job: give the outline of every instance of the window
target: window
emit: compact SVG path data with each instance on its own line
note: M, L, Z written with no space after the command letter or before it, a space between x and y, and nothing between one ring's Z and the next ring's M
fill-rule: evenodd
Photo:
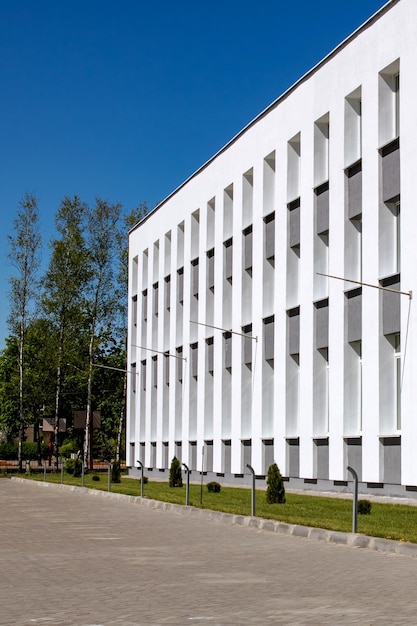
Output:
M132 322L133 326L137 327L137 295L136 295L132 297Z
M252 237L252 224L243 231L243 269L249 273L252 269L253 246Z
M191 262L191 268L192 272L191 276L192 288L192 295L197 298L198 298L199 286L199 259L197 258L192 261Z
M264 218L264 239L265 243L264 247L265 251L265 258L270 261L274 259L275 253L275 213L272 213Z
M315 303L315 313L316 349L319 350L324 349L328 347L328 337L329 315L328 299Z
M207 366L207 370L209 374L213 375L214 367L214 339L215 338L211 337L206 339L206 344Z
M224 343L224 365L225 369L231 370L232 364L232 333L228 332L224 332L226 333L223 333Z
M145 289L142 293L142 317L143 321L147 322L147 289Z
M401 431L401 395L402 383L401 360L401 354L400 337L399 333L394 336L394 351L395 371L395 375L396 411L396 429Z
M164 355L164 364L163 362L164 370L164 384L168 385L169 387L169 383L170 363L170 357L168 352L167 351Z
M166 310L170 310L171 287L171 276L169 275L165 277L165 306Z
M131 366L131 385L132 393L136 393L136 363L132 363Z
M178 302L183 305L184 291L184 269L182 266L181 268L177 270L177 290Z
M300 198L288 204L287 206L289 213L289 228L288 239L290 248L299 248L300 244Z
M156 355L152 357L152 384L154 388L156 388L158 383L158 366L157 357Z
M210 290L214 291L215 274L214 259L214 248L210 249L212 250L207 251L207 288Z
M316 220L316 232L318 235L327 234L329 230L329 186L328 182L327 182L315 189Z
M264 356L265 360L270 361L274 359L274 315L269 317L263 320L264 324Z
M346 294L347 314L347 341L350 343L361 341L362 337L362 288L351 290Z
M198 373L198 344L197 342L190 345L190 364L191 376L195 379L197 379Z
M224 275L226 280L232 283L233 267L233 242L232 238L231 238L224 242L224 266L225 264L224 271Z
M251 338L247 338L243 337L242 339L243 343L243 361L246 366L250 367L252 364L252 342L255 341ZM248 324L241 329L243 334L251 335L252 331L252 324Z
M156 282L153 286L153 311L155 316L158 316L158 306L159 306L158 302L159 298L159 289L158 282Z
M289 355L293 356L299 354L300 350L300 307L295 307L287 312L287 321L288 325L287 329L288 351Z
M177 381L180 383L184 382L183 381L183 348L184 347L180 346L176 348L176 353L177 357L176 362L176 373Z

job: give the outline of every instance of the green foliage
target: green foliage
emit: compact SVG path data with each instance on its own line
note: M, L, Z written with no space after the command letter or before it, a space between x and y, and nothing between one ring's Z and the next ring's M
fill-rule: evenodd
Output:
M370 501L368 500L359 500L358 503L358 513L362 515L370 515L372 506Z
M286 503L285 489L283 479L279 469L276 462L269 467L268 471L267 482L266 499L269 504L276 503Z
M60 456L64 458L70 458L71 454L77 453L79 449L78 443L75 441L69 441L69 442L62 444L59 451L60 452Z
M18 444L14 442L10 443L6 443L0 444L0 460L16 460L18 457ZM38 459L38 444L31 442L23 442L22 447L22 458L29 460L34 460ZM42 458L48 457L48 447L44 444L40 444L40 453Z
M148 210L145 202L124 215L119 204L112 204L99 198L90 206L77 196L63 198L55 215L56 236L51 243L47 268L38 288L34 289L38 261L36 256L38 243L36 198L26 194L19 206L12 235L9 239L11 250L10 259L18 270L11 288L10 317L11 336L5 340L5 347L0 353L0 432L9 441L19 435L23 440L25 426L39 423L43 417L55 418L55 406L58 405L59 417L67 419L67 427L71 428L72 413L87 406L101 412L102 436L93 447L95 458L119 458L123 444L125 393L123 373L116 371L125 369L126 360L128 248L127 234L130 228L147 214ZM24 319L24 344L22 353L20 307L16 308L24 294L40 300L36 318L31 301ZM26 275L30 292L19 287L19 281L24 278L28 258L34 271ZM19 366L23 359L24 371L24 392L23 415L20 402L21 380ZM91 368L91 363L116 369ZM67 444L58 435L57 446ZM75 451L83 448L80 440ZM71 452L64 447L65 456Z
M111 469L111 482L114 483L120 483L121 481L121 474L120 461L115 460L112 464Z
M97 474L93 474L92 476L92 480L95 482L99 482L100 480L100 476Z
M183 485L181 467L179 460L174 456L171 463L170 470L169 481L169 485L171 488L176 487L182 487Z
M143 483L145 486L148 482L148 478L149 477L145 476L143 478ZM141 479L138 480L139 484L141 483Z
M76 458L70 458L66 460L64 465L64 469L66 473L74 476L74 478L79 477L82 475L82 463L80 459Z
M217 493L221 491L221 486L218 482L214 481L207 483L207 488L209 492Z

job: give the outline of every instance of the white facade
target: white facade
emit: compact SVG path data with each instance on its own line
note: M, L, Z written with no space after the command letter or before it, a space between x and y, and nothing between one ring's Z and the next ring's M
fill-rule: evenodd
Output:
M344 488L349 464L358 472L362 489L401 493L417 485L417 308L408 291L417 294L417 130L416 115L417 1L392 0L257 118L130 232L130 302L128 368L132 372L128 391L127 428L127 464L135 467L138 459L155 472L168 468L174 454L194 470L204 470L229 482L247 471L248 462L260 476L275 459L291 486ZM398 294L371 286L383 286L405 293Z

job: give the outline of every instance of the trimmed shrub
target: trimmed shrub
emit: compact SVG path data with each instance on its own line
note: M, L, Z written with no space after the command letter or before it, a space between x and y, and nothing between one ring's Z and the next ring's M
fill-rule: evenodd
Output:
M149 477L145 476L143 478L143 483L145 486L148 482L148 478ZM141 479L139 479L139 484L141 483Z
M285 490L283 479L279 469L276 462L269 467L268 471L267 482L266 499L268 503L286 503Z
M121 476L120 461L115 460L112 464L111 469L111 482L114 483L121 483Z
M370 514L371 512L371 502L368 500L359 500L358 503L358 513L362 515Z
M100 481L100 476L97 474L93 474L92 476L92 480L95 481Z
M181 467L179 460L174 456L172 460L170 468L169 481L169 487L182 487L183 485Z
M221 491L221 486L218 482L214 481L207 483L207 488L209 492L211 492L216 493Z

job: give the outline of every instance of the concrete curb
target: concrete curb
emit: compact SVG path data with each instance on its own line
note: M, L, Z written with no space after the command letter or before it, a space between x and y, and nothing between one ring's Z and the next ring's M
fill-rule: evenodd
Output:
M417 558L417 544L369 536L357 533L347 533L312 527L290 524L269 519L233 514L171 503L133 496L69 485L29 480L12 476L11 481L35 485L41 487L65 490L75 492L79 492L98 497L103 497L140 505L157 510L171 511L181 515L187 515L205 520L221 523L245 526L259 530L315 540L358 548L363 548L375 551L390 553Z

